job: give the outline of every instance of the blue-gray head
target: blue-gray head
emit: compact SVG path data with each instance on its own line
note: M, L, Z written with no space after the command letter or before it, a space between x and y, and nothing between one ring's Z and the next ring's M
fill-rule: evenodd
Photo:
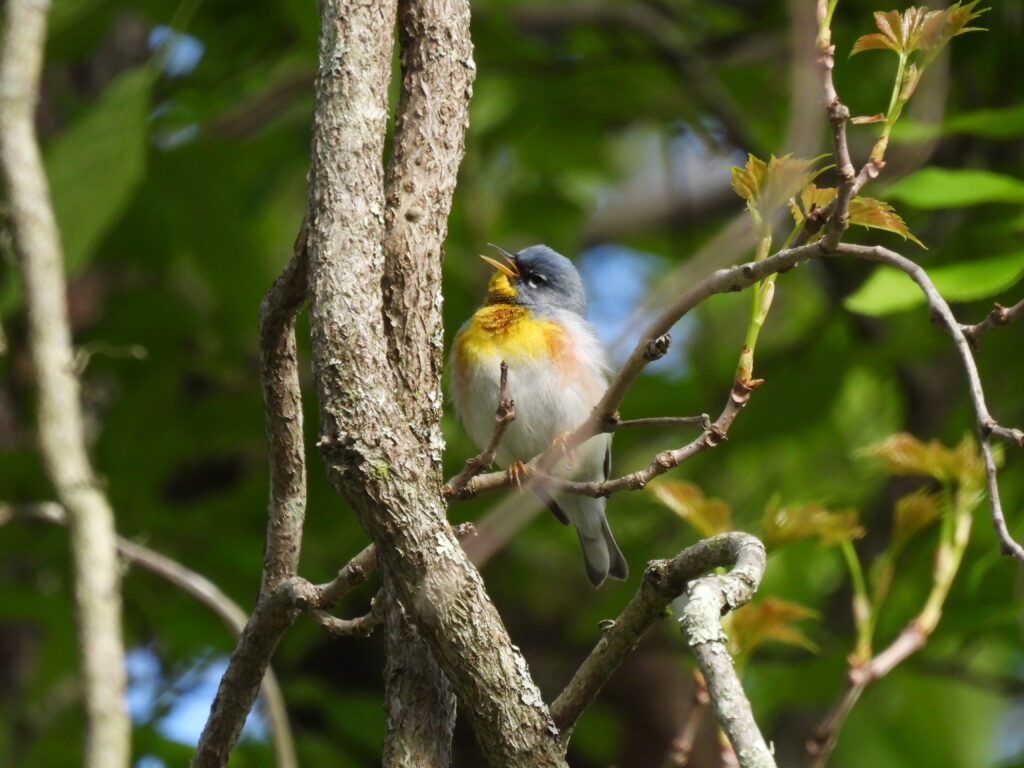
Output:
M586 307L586 297L579 273L569 259L545 245L533 245L513 254L498 246L490 244L506 258L508 265L486 256L481 257L498 270L489 283L489 303L515 303L530 307L557 307L583 315Z

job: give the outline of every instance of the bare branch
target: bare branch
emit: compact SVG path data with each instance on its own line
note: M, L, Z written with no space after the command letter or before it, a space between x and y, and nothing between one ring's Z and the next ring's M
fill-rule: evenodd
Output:
M766 565L765 551L761 542L750 536L720 542L729 551L735 565L727 574L706 576L691 582L686 589L686 600L679 621L684 634L693 650L699 668L705 679L715 712L743 768L775 768L776 763L754 719L749 701L744 692L727 646L727 639L721 627L721 616L749 601L758 587Z
M917 283L925 295L932 318L941 323L953 339L968 379L968 386L975 413L986 472L987 484L993 524L1001 543L1002 553L1011 555L1024 563L1024 549L1009 533L1002 508L997 480L997 470L990 443L990 436L997 433L1000 437L1013 436L1014 431L1000 427L990 414L986 405L980 378L967 337L944 298L938 292L923 268L911 260L895 252L879 246L863 246L840 244L836 250L837 254L885 263L901 270Z
M261 375L266 423L270 477L267 534L261 592L266 593L297 572L306 504L306 475L301 392L298 369L295 333L295 316L306 295L307 269L308 258L306 248L308 221L303 221L296 239L291 260L260 303L260 334Z
M67 313L63 256L34 125L49 3L38 0L7 0L0 60L0 158L27 313L28 340L38 387L37 417L39 443L47 474L68 514L78 623L78 641L84 686L87 722L84 766L91 768L128 768L131 726L125 706L125 672L121 614L121 584L117 561L114 513L94 473L87 451Z
M756 574L753 584L758 583L764 567L764 548L757 539L745 533L726 533L700 542L684 550L670 560L659 560L648 563L640 588L615 621L608 624L600 640L551 707L552 715L566 740L578 717L590 706L613 672L634 649L649 625L664 612L670 602L685 591L688 582L713 568L735 564L745 581Z
M994 308L983 321L973 325L961 326L964 334L972 348L978 349L981 337L997 327L1005 326L1020 316L1024 313L1024 299L1008 308L997 303Z
M316 622L331 635L337 637L369 637L373 632L383 621L382 593L378 593L371 601L371 610L363 616L353 619L344 619L336 617L321 609L312 609L310 612Z
M447 497L454 496L474 477L491 466L494 461L498 448L507 428L516 417L515 410L515 401L510 398L508 388L508 365L503 359L500 364L500 380L499 399L495 414L495 428L490 441L488 445L482 453L466 461L464 469L444 486L443 491Z
M712 423L709 415L705 413L697 416L687 417L654 417L625 420L615 420L613 427L614 431L630 428L658 426L695 425L705 430L711 429Z

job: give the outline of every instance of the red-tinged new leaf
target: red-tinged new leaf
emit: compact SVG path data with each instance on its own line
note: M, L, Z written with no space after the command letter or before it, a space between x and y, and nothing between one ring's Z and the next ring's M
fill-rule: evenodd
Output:
M898 51L897 44L890 38L880 33L872 33L859 37L853 47L849 55L852 56L860 52L868 50L886 49L896 51Z
M984 478L984 465L976 444L968 434L956 448L950 448L935 440L926 443L909 434L898 433L863 451L867 455L874 456L880 459L883 470L892 475L916 475L929 476L944 483L958 483L962 485L979 485Z
M804 214L825 206L835 197L837 190L831 187L819 188L813 183L809 183L800 191L799 206L794 199L790 201L790 208L796 224L802 223L804 219Z
M775 598L768 598L746 605L733 614L729 633L734 652L738 655L749 656L758 647L769 640L799 647L814 653L818 652L818 647L794 622L818 617L817 612L803 605Z
M706 498L700 488L691 483L683 481L662 481L650 488L657 499L697 530L702 537L709 537L733 530L730 507L723 500Z
M884 122L885 118L885 113L878 113L868 116L856 116L851 119L852 123L857 125Z
M892 546L894 550L899 550L915 535L940 516L942 509L942 499L939 494L930 492L925 489L920 489L900 499L895 504L892 528Z
M742 168L732 167L732 185L737 194L746 200L749 207L765 221L778 208L784 204L826 168L812 170L812 166L821 158L809 159L794 158L791 154L780 157L773 156L766 162L752 155L748 155L747 163Z
M871 198L857 197L851 200L849 207L849 223L871 228L880 229L898 234L905 239L909 239L921 247L926 248L922 242L912 234L900 216L896 213L891 205L885 202Z
M930 61L953 37L972 31L984 31L983 28L965 26L972 20L985 13L988 9L974 10L981 0L973 0L964 6L958 2L946 9L929 13L918 38L918 46Z
M925 55L922 70L954 36L979 29L965 25L989 9L974 10L980 0L973 0L964 6L958 2L946 9L932 12L925 7L910 7L901 14L897 11L875 12L874 19L879 32L862 36L856 41L851 52L851 56L862 51L884 49L907 55L919 50ZM909 90L916 86L915 82L910 84Z

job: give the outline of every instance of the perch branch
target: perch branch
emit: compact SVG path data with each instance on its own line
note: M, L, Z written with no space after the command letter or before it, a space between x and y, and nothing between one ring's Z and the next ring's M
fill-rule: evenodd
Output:
M493 464L498 448L507 428L516 417L515 410L515 401L510 398L508 388L508 364L503 360L500 364L500 382L499 399L495 414L495 428L489 444L483 452L467 461L462 471L446 484L443 489L446 496L456 496L472 478L488 468Z
M310 613L316 622L331 635L335 637L369 637L373 632L383 621L383 614L382 610L383 600L382 596L380 592L371 600L371 609L365 615L352 619L344 619L336 617L321 609L317 608L311 609Z
M997 478L997 470L990 443L991 435L996 434L1002 437L1017 431L1001 427L991 416L985 402L981 381L968 339L945 299L938 292L923 268L911 260L895 252L879 246L864 246L841 244L836 249L837 254L888 264L906 273L920 288L925 295L932 318L941 324L953 339L967 377L970 395L975 413L984 463L993 524L1001 543L1002 552L1024 562L1024 549L1009 533L1001 504Z
M27 316L27 339L36 378L38 439L46 473L68 515L78 640L86 713L84 766L88 768L127 768L130 760L131 725L125 705L126 678L122 632L121 582L118 567L114 513L88 457L66 302L66 284L60 240L35 129L35 116L46 35L48 3L37 0L7 0L0 58L0 161Z

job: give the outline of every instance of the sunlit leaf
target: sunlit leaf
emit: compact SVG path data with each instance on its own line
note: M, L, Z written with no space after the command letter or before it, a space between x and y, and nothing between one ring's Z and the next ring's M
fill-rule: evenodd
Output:
M735 654L749 656L756 648L768 641L773 641L802 648L816 654L819 649L794 622L818 617L817 612L800 604L770 597L744 606L733 614L730 631L730 640Z
M892 528L892 546L896 549L900 549L916 534L940 516L942 509L942 500L940 496L925 489L919 489L900 499L895 504Z
M897 45L892 39L881 33L872 33L860 37L855 43L850 54L851 56L862 51L876 49L885 49L898 51Z
M979 29L965 25L989 9L974 10L980 0L973 0L964 6L957 2L945 10L931 11L925 7L910 7L901 14L897 11L875 12L874 19L879 32L862 36L855 42L850 56L865 50L888 49L905 56L920 50L929 62L954 36Z
M749 208L764 220L813 180L824 168L811 170L818 159L802 159L787 155L778 158L773 155L767 163L752 155L748 155L747 162L743 168L732 167L732 185L737 194L746 200Z
M947 447L936 439L926 443L907 433L898 433L865 450L863 454L879 458L883 471L895 475L918 475L929 476L946 483L978 484L984 476L984 463L973 438L969 434L954 448Z
M885 230L898 234L905 239L909 239L922 247L926 247L910 231L906 225L890 204L872 198L856 197L849 202L849 222L860 226ZM802 223L804 217L801 211L808 212L826 205L832 201L836 194L836 188L820 188L810 182L800 193L800 206L794 200L789 203L796 224Z
M1024 203L1024 181L1007 175L981 169L959 169L925 168L900 180L887 188L887 196L904 201L919 208L928 209L969 206L990 203Z
M707 537L733 530L730 507L723 500L706 498L700 488L693 484L685 481L662 481L650 488L657 499L698 531L702 536Z
M928 274L939 293L948 301L971 301L995 295L1013 286L1024 277L1024 250L1014 253L962 262L928 269ZM843 302L849 310L865 315L880 316L910 309L924 304L926 300L923 292L903 271L883 264L876 268L869 279Z
M912 234L902 219L889 203L871 198L861 197L855 197L850 202L849 209L850 223L870 228L880 229L892 232L912 241L923 248L927 247Z
M810 504L799 506L781 505L774 501L769 504L765 512L762 524L762 531L764 542L767 548L772 549L794 541L813 536L818 536L826 546L833 546L841 542L861 538L865 532L864 528L860 525L858 512L853 508L836 511L830 510L818 504Z
M917 44L928 56L933 58L953 37L970 31L983 31L982 28L965 26L971 21L990 9L974 10L981 0L973 0L965 5L957 3L941 11L930 12L926 16L918 37Z
M86 113L58 136L46 150L46 168L69 271L73 270L89 258L102 239L123 214L145 172L147 145L147 117L151 79L145 67L126 72L110 83Z

